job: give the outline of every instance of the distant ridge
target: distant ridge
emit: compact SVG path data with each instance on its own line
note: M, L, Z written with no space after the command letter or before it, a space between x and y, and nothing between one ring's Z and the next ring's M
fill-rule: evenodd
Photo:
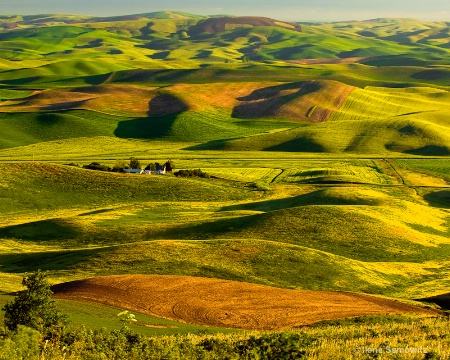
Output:
M189 33L192 35L203 33L211 33L211 34L223 32L237 27L254 26L275 26L300 32L302 31L300 25L293 23L278 21L270 18L260 17L242 16L244 17L229 17L209 18L200 22L195 26L190 29Z
M100 22L108 22L138 20L143 18L154 19L179 19L200 18L204 18L204 16L174 11L161 11L157 12L143 13L138 14L118 16L108 17L95 17L91 19L91 21Z
M38 26L45 25L49 23L76 24L85 23L108 22L117 22L134 21L142 19L158 19L162 20L193 19L202 19L206 18L205 16L175 11L160 11L156 12L111 16L96 16L61 14L53 14L21 15L0 15L0 27L6 30L13 29L19 25L33 25Z

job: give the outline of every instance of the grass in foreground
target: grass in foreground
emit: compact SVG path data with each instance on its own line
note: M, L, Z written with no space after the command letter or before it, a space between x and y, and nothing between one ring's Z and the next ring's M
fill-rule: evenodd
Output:
M371 358L398 359L446 359L450 354L450 345L448 329L448 318L417 318L405 316L395 316L391 317L379 316L329 323L324 323L305 329L282 333L253 332L223 335L196 335L161 337L146 337L126 329L109 333L105 331L94 331L82 329L74 330L55 342L47 343L45 347L37 332L27 329L22 329L16 334L9 335L0 340L0 356L12 358L25 353L48 360L64 359L93 359L112 358L131 359L140 358L163 359L252 359L311 359L324 360L340 358L361 360Z

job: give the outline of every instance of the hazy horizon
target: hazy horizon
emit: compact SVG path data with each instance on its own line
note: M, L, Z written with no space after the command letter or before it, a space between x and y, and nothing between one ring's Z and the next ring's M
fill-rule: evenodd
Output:
M97 16L109 16L124 15L162 11L179 11L202 15L215 15L219 14L264 16L293 21L330 21L363 20L378 18L413 18L431 21L450 21L450 2L446 0L434 0L433 5L417 0L406 1L398 0L380 0L361 4L360 0L344 0L338 3L328 0L302 1L280 0L276 2L265 0L248 0L244 3L236 0L226 1L220 0L197 0L188 2L177 0L167 0L162 4L153 0L129 0L125 2L117 0L79 0L75 3L68 0L16 0L12 4L10 0L0 0L0 15L31 15L52 13L57 14L73 14Z

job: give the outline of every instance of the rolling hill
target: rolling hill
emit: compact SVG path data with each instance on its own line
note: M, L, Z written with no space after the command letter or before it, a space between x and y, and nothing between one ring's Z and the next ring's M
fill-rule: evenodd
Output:
M81 298L94 289L93 300L176 320L223 327L251 329L283 329L332 318L418 310L403 301L446 298L448 280L449 232L450 81L448 24L407 19L384 19L335 23L290 23L261 17L201 16L173 11L110 17L97 17L65 15L1 16L0 26L0 293L18 291L21 274L38 269L46 270L62 296ZM207 177L149 176L87 170L81 166L95 161L110 167L136 156L142 165L173 160L177 170L201 169ZM209 300L224 306L186 306L187 299L211 289L219 289ZM146 293L147 301L161 301L150 308L134 297L121 296L133 286ZM266 317L257 313L268 310L255 300L265 292L272 302ZM282 301L293 313L285 317L273 302ZM223 297L235 299L238 293L248 295L237 307ZM181 298L167 307L160 304L175 293ZM159 300L152 289L168 286ZM305 315L305 303L314 303L313 311ZM401 304L379 296L403 300ZM105 293L119 296L107 300ZM323 293L334 300L324 302Z
M4 130L0 143L3 149L47 141L100 136L198 143L192 150L265 151L311 153L407 154L428 156L433 155L441 156L450 154L450 139L447 134L449 125L447 108L450 100L447 90L424 87L411 87L403 89L374 87L358 88L334 81L317 80L297 83L263 83L257 82L201 84L177 84L162 88L133 85L108 84L67 89L43 90L28 92L8 90L0 107L0 120Z

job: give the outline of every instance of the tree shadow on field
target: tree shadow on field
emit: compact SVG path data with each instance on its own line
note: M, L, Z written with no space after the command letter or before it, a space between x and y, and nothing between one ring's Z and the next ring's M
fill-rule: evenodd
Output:
M149 109L147 113L148 117L130 120L120 121L114 133L116 137L123 138L146 139L155 139L164 137L169 135L173 125L179 115L188 110L188 106L182 101L175 96L170 94L160 94L150 100L149 104Z

